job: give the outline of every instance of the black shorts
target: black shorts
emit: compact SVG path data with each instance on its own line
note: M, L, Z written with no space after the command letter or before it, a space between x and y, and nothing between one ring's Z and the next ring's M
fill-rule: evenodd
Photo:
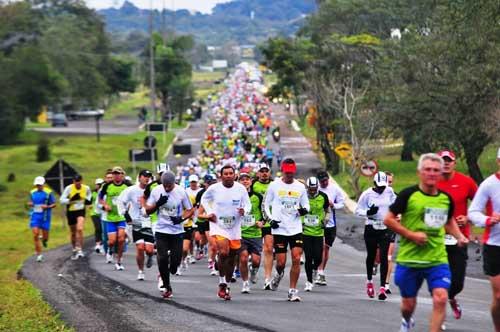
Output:
M331 247L333 244L336 237L336 226L332 227L328 227L324 229L324 237L326 246Z
M389 238L391 243L395 243L396 239L396 233L393 231L389 229L387 229L387 235Z
M246 250L250 254L256 255L260 256L262 251L262 238L242 238L241 245L242 245L241 250Z
M262 233L262 237L264 237L268 235L271 235L272 237L271 228L272 227L264 227L261 229Z
M132 230L133 243L142 242L154 244L155 242L154 236L151 228L143 228L139 230Z
M209 231L209 222L207 219L206 221L200 222L197 223L197 226L196 231L197 231L204 236L205 232Z
M194 228L192 227L184 227L184 234L183 239L191 241L193 237Z
M76 225L77 223L77 218L82 217L86 218L85 217L85 210L78 210L76 211L67 211L67 221L69 226Z
M274 249L275 253L286 253L287 251L287 247L290 246L290 249L297 247L303 248L303 242L302 233L301 233L289 236L283 235L273 235L274 241Z
M500 246L498 246L483 244L483 269L485 274L492 277L496 276L500 274Z

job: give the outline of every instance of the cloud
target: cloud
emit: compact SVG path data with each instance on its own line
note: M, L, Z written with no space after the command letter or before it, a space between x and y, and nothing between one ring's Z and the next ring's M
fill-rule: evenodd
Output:
M199 11L203 13L210 13L213 7L218 3L229 2L233 0L152 0L154 8L162 9L164 4L167 9L186 9ZM124 0L85 0L88 6L92 8L100 9L112 7L120 7L124 2ZM150 0L128 0L138 7L141 8L150 8Z

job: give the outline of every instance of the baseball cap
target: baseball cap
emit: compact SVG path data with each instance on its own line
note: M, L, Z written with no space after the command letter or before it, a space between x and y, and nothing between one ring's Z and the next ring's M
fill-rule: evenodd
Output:
M98 185L100 185L104 183L104 180L102 178L98 178L95 180L95 184Z
M323 170L322 170L317 173L317 179L320 181L322 181L326 179L329 179L329 176L327 172Z
M388 186L388 182L387 175L383 172L377 172L374 177L374 181L376 185L376 186L380 187L384 186Z
M206 183L210 183L216 181L217 181L216 176L213 174L206 174L204 177L204 182Z
M251 178L249 174L245 172L243 172L239 174L239 178L241 179L243 177Z
M145 169L140 171L139 176L151 177L154 175L151 172L151 171Z
M34 180L34 185L43 185L45 184L45 180L44 177L40 176L37 176Z
M286 158L288 159L283 160L281 167L282 172L285 173L295 173L296 171L296 165L294 160L290 158Z
M199 181L199 177L195 174L193 174L189 176L188 181L191 182L197 182Z
M268 165L269 164L264 163L260 163L262 164L259 164L258 169L259 171L263 169L264 169L264 168L269 170L270 169Z
M118 166L116 166L112 168L112 173L125 174L125 173L122 167Z
M442 158L447 157L453 161L455 161L456 158L454 153L452 151L448 150L443 150L436 153Z
M319 182L317 178L315 177L309 177L306 182L307 187L318 187Z

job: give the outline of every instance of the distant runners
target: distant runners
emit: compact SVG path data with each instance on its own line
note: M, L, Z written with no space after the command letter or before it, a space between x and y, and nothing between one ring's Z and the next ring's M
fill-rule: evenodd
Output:
M85 218L86 206L91 204L92 196L90 188L82 183L82 176L78 174L74 176L72 184L66 187L61 195L60 199L60 203L67 206L67 219L70 229L72 249L72 254L71 259L74 260L84 257L83 249L83 231Z
M300 273L300 258L303 252L303 242L301 216L305 216L310 210L309 202L304 184L294 179L297 170L295 160L288 158L281 163L281 169L283 173L283 177L275 180L269 185L264 202L264 208L266 213L271 219L270 223L274 240L274 248L276 256L276 273L272 279L271 288L276 291L283 276L286 262L287 249L289 246L291 251L292 265L290 272L290 287L288 293L288 300L294 302L299 302L301 299L298 294L297 284Z
M444 241L445 233L453 235L457 240L459 245L467 244L468 240L460 231L453 217L453 202L449 195L438 190L437 184L442 175L443 163L442 158L435 154L430 153L420 156L417 169L418 170L419 184L402 191L389 209L384 221L385 225L401 236L397 258L397 265L395 275L395 281L399 288L402 298L401 310L402 318L400 331L410 331L414 325L413 315L417 302L417 294L425 278L432 296L433 306L429 330L433 332L439 331L444 320L446 312L446 304L448 300L448 292L451 282L451 275ZM396 218L401 213L401 222Z
M49 233L51 224L51 215L52 209L56 206L55 202L55 198L52 190L45 186L45 180L43 176L39 176L34 179L34 184L35 188L31 190L28 205L31 208L30 213L30 227L32 231L35 249L36 259L37 262L43 262L42 245L46 248L49 237Z

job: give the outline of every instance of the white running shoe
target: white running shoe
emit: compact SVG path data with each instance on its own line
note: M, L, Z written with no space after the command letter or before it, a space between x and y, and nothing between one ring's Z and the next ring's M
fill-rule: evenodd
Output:
M243 285L242 288L241 293L245 294L249 294L250 292L250 290L249 281L243 281Z
M179 267L176 272L175 275L178 276L182 276L182 274L181 267Z
M308 292L312 291L313 287L313 284L307 281L306 280L304 291Z
M187 259L188 259L188 263L191 264L195 264L196 262L196 260L193 255L189 255Z
M76 260L78 259L78 255L76 250L73 250L71 257L71 260Z
M264 284L264 290L272 290L271 285L272 279L270 279L266 278Z
M271 282L271 290L276 291L278 288L280 282L284 275L284 272L283 272L280 274L276 273L273 278Z
M123 271L124 269L124 268L123 264L119 263L116 263L115 265L115 269L118 271Z
M210 274L212 276L217 276L218 272L215 268L215 267L211 269Z
M166 291L166 287L165 289L164 284L160 274L158 274L157 281L158 279L157 287L159 291L163 293L164 292Z
M77 258L81 258L85 257L85 255L81 249L77 251Z
M143 271L139 270L137 278L137 280L139 280L143 281L145 279L145 275Z
M42 254L38 254L40 255L37 255L36 260L36 262L42 262L44 258Z
M250 268L250 281L252 284L256 284L257 282L257 278L258 270L260 269L256 268L253 268L251 265Z
M412 318L410 318L410 321L407 321L403 318L402 317L401 323L400 332L408 332L412 330L415 325L414 319Z
M296 289L290 289L288 293L288 301L293 302L300 302L301 300L301 299L298 295L298 290Z
M108 253L106 255L106 263L108 264L112 264L114 262L113 255Z
M100 244L96 244L94 249L97 254L101 253L101 246Z

